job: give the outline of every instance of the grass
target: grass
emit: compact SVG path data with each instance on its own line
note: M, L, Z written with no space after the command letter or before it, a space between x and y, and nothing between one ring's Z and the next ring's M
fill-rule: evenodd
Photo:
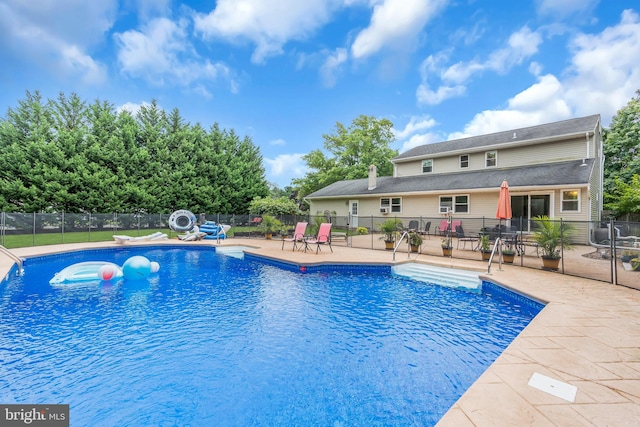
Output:
M89 231L56 233L16 234L7 234L1 237L0 244L8 249L26 247L73 243L79 243L109 241L113 241L113 235L128 235L134 237L142 236L151 234L155 232L160 232L168 234L169 238L174 238L179 234L168 229L150 229L114 230ZM228 237L234 237L234 232L256 232L258 227L252 226L234 226L229 230ZM332 232L344 232L353 234L350 230L337 228Z
M9 249L14 248L50 245L68 243L80 243L89 242L112 241L114 234L127 235L134 237L142 236L158 232L167 233L171 239L178 234L167 229L150 229L136 230L120 230L114 231L112 230L56 233L26 234L14 234L2 236L2 245Z

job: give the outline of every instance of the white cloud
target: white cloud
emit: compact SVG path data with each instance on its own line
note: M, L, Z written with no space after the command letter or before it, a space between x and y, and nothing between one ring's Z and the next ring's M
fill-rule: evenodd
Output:
M151 104L145 101L145 102L140 103L136 103L128 102L116 108L116 112L120 113L121 112L126 110L127 111L133 116L135 117L138 113L142 107L150 107ZM158 108L162 108L159 105Z
M347 61L348 57L347 50L343 48L339 48L328 54L326 59L320 68L320 75L325 87L331 87L335 86L337 77L336 76L341 70L343 64Z
M220 78L231 80L231 71L226 65L201 59L188 39L187 34L188 22L183 19L175 22L166 18L158 18L148 22L141 30L131 30L121 33L116 33L114 37L119 47L118 58L122 72L134 77L140 77L156 85L163 85L167 84L188 86L196 81L200 81L200 87L195 91L203 94L202 80L214 81ZM232 88L238 83L232 81Z
M599 112L603 115L603 123L607 124L613 115L633 97L640 84L640 30L640 15L630 10L622 12L620 23L594 35L580 34L574 38L571 48L573 53L567 79L564 83L567 101L573 105L577 114L581 115Z
M483 61L474 60L467 62L459 62L448 67L442 65L448 61L451 51L444 51L426 58L421 65L420 71L422 80L416 91L416 96L419 104L436 105L447 99L463 95L466 91L466 84L474 75L487 71L492 71L502 74L506 73L515 66L520 64L538 52L538 48L542 42L542 36L537 32L532 31L527 27L523 27L509 37L505 47L495 50ZM438 88L434 90L429 82L435 78L439 81Z
M269 145L276 146L284 146L286 145L286 141L284 139L278 138L280 139L276 139L269 142Z
M541 75L542 65L533 62L529 70L538 77L538 82L511 98L505 110L487 110L478 114L465 126L463 131L450 134L447 139L453 139L552 122L578 116L601 114L603 123L606 127L614 114L633 97L640 86L640 63L636 62L640 54L640 15L630 10L622 12L620 23L605 29L599 34L577 34L573 39L571 45L571 66L562 73L563 81L551 74Z
M394 129L394 133L397 139L402 140L415 133L421 131L432 128L438 124L434 119L429 116L413 116L405 126L404 129L400 130Z
M444 0L384 0L380 3L375 5L369 26L360 32L356 37L351 47L351 53L354 58L363 58L374 54L385 48L396 50L400 49L413 48L417 37L425 26L447 2Z
M215 9L208 14L196 14L194 18L196 31L200 33L207 39L220 38L232 41L253 42L256 46L251 60L256 63L263 63L267 57L281 54L283 46L289 41L304 39L323 25L329 20L330 12L333 8L339 6L340 2L336 0L218 0Z
M0 5L0 43L23 58L28 58L34 65L69 79L79 79L86 84L97 84L103 82L107 76L105 66L92 58L90 51L93 46L103 41L106 33L114 23L117 14L118 0L105 0L90 2L79 0L26 2L17 0L4 0Z
M551 122L569 118L573 115L569 105L564 101L562 84L552 75L546 75L539 78L538 82L515 96L508 101L508 108L504 110L487 110L475 115L473 119L465 125L464 131L449 135L449 139L455 139L470 136L492 133L505 130Z
M274 159L264 158L264 160L267 166L267 178L270 182L274 182L281 186L289 185L291 179L303 177L307 172L308 170L305 163L302 158L305 154L296 153L291 154L282 154L275 157Z

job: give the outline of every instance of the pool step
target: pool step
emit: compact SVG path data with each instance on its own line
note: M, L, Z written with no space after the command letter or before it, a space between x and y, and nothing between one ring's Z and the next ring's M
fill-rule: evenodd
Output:
M416 263L407 263L398 265L392 267L392 273L410 278L414 280L441 285L449 287L471 289L475 290L480 289L481 281L479 278L479 273L465 270L446 268Z
M224 255L240 259L244 259L244 250L251 248L246 246L216 246L215 248L216 252Z

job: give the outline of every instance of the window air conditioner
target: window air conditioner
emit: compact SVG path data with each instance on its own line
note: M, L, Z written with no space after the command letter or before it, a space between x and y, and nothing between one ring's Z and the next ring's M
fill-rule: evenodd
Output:
M384 208L380 208L380 213L387 214L389 212L389 208L387 207L382 207Z
M449 212L449 208L444 206L442 206L439 208L440 214L448 214Z

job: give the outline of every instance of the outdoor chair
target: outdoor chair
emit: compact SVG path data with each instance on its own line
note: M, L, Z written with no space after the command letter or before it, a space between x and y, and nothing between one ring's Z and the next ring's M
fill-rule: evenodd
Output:
M425 229L420 234L428 236L429 239L430 237L430 235L431 221L428 221L425 226Z
M467 242L471 243L472 252L473 251L477 250L477 245L474 245L474 243L479 242L479 236L466 235L461 225L457 225L455 233L455 237L458 239L457 245L457 249L459 249L460 242L464 243L463 244L463 249L465 249Z
M282 249L283 251L284 249L285 242L292 242L293 246L292 251L295 251L298 247L302 248L303 246L306 228L308 224L307 222L297 222L293 235L293 237L289 238L283 238Z
M331 245L331 229L332 223L321 223L318 232L317 236L314 238L304 240L305 248L305 253L309 246L310 245L317 245L316 250L316 255L320 249L320 245L328 245L332 253L333 251Z
M419 222L416 220L411 220L410 222L409 220L408 230L417 231L419 228Z
M449 223L447 219L442 219L440 225L436 226L435 230L435 234L441 235L445 235L446 232L449 231Z

